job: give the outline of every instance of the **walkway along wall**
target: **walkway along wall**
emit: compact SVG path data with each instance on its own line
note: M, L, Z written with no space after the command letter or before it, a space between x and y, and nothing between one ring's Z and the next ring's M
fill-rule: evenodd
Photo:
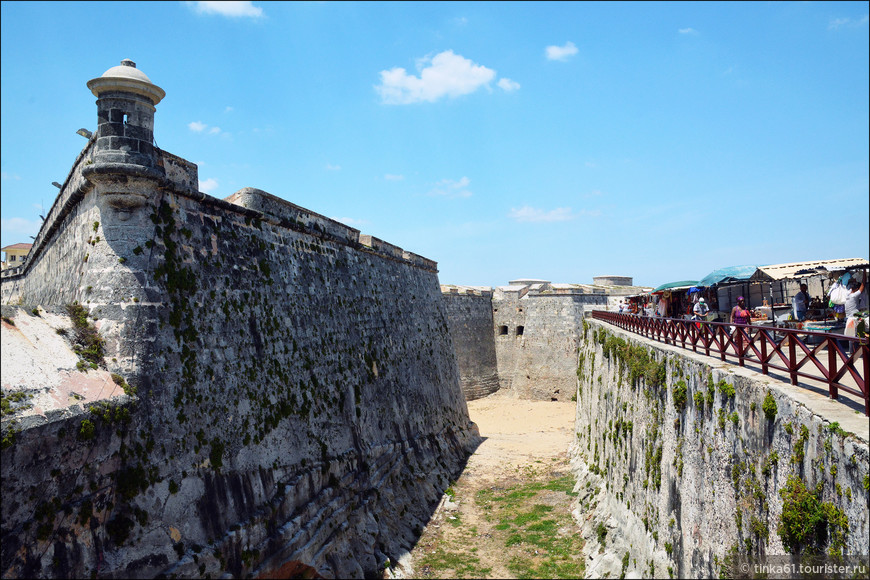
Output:
M638 337L597 321L583 322L579 348L576 435L570 451L578 482L577 516L587 538L587 577L619 574L708 578L735 573L729 566L742 556L816 550L866 557L870 526L867 425L865 418L839 402L815 399L794 387L718 361ZM820 536L800 537L793 532L796 524L817 516L826 523ZM793 501L795 497L807 499L803 510Z
M477 429L468 418L434 263L258 190L245 189L222 201L196 191L196 165L156 149L149 167L99 160L96 134L79 156L37 238L25 268L2 279L3 302L55 308L78 301L105 341L102 364L131 384L130 394L84 409L71 400L58 412L3 417L2 482L2 577L127 577L288 574L309 567L326 576L359 577L379 574L413 545L445 488L478 442Z

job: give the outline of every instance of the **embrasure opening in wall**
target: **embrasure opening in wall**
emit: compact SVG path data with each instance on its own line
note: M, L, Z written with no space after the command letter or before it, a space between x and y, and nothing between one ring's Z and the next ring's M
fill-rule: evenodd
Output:
M507 335L508 333L508 327L505 325L503 325L499 327L498 335Z
M524 334L524 326L517 326L516 331L516 336L520 336Z

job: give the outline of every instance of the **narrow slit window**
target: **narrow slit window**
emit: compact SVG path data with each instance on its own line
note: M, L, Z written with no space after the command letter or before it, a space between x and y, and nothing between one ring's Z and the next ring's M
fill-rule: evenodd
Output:
M516 331L516 336L522 336L524 333L524 326L517 326Z
M128 124L129 119L129 115L128 113L124 113L123 116L123 124L126 125Z

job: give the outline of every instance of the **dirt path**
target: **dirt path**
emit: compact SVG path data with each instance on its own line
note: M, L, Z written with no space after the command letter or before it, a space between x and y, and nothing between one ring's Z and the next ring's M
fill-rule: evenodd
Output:
M470 458L464 472L448 491L411 554L408 562L402 562L405 577L426 578L574 578L582 575L583 561L578 530L570 515L574 481L568 469L567 450L573 434L575 403L520 400L497 394L468 403L470 418L477 423L484 441Z

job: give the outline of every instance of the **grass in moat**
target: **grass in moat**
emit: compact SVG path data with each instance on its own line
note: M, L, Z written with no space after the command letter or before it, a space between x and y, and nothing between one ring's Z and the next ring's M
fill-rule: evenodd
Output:
M469 489L459 484L451 487L455 500L468 504L437 528L426 531L418 544L424 554L415 559L415 575L424 578L474 578L503 577L506 573L518 578L577 578L583 576L584 564L582 553L583 542L570 512L574 481L573 476L559 472L556 465L548 466L525 466L512 479L481 489Z

